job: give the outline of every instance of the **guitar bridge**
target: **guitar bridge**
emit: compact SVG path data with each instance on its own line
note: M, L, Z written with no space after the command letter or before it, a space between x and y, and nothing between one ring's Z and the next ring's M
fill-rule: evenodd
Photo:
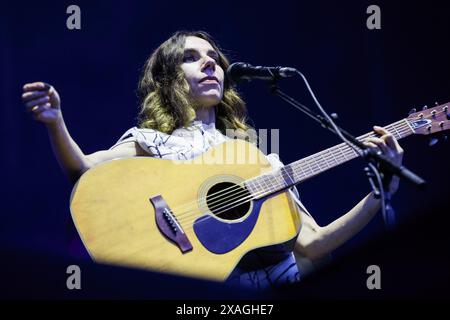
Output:
M171 241L178 246L182 253L185 253L192 250L193 248L187 236L171 210L161 195L158 195L149 199L153 206L154 206L156 223L161 233L167 238Z

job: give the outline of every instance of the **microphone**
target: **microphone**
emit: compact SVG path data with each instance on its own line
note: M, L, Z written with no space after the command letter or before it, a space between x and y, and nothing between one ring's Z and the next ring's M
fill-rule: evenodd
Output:
M284 78L291 77L295 75L297 71L295 68L285 67L275 67L253 66L247 63L239 62L235 62L228 67L227 71L227 75L230 81L235 83L244 80L249 81L255 79L268 81L272 81L277 78Z

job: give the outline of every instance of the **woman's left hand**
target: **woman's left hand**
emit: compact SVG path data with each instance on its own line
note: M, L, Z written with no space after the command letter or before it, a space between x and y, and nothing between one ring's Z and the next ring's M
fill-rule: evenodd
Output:
M401 166L402 162L404 151L400 145L395 137L383 128L378 126L374 126L374 132L380 135L380 137L371 137L365 140L365 144L382 152L386 156L390 158L396 164ZM389 193L394 194L398 189L399 183L399 179L397 176L393 176L390 183L389 188Z

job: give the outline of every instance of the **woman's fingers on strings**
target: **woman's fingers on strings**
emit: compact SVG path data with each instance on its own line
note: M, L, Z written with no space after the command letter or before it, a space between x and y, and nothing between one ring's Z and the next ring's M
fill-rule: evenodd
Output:
M389 150L389 149L385 142L382 138L371 137L367 139L367 141L377 146L383 153L387 153Z
M388 147L393 149L400 153L403 153L403 150L395 137L385 129L379 126L374 126L374 131L379 134L381 135L380 139L383 139Z
M398 140L392 135L388 135L385 137L385 141L388 146L393 149L400 153L403 153L403 149L402 148L398 142Z
M380 148L374 143L368 140L364 141L363 143L370 148L374 149L378 152L379 151L381 152Z
M374 126L373 128L375 132L382 136L382 135L389 134L389 133L385 128L378 126Z

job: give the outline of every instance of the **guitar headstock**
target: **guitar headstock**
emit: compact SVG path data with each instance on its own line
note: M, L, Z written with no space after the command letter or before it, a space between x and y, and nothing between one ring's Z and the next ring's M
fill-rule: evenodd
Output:
M450 102L441 105L437 105L431 108L424 107L422 111L416 112L414 108L407 118L407 120L416 134L429 135L443 132L450 129Z

